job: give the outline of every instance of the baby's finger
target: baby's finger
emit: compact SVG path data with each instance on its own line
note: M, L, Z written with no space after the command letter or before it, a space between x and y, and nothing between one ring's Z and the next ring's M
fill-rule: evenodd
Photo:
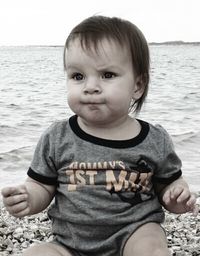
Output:
M14 217L19 218L29 215L30 209L31 208L27 207L25 209L17 213L12 214Z
M25 210L28 206L28 205L27 201L24 201L18 204L16 204L12 206L8 206L7 209L9 213L15 216L17 214Z
M199 212L199 205L197 203L197 197L195 193L192 193L191 196L187 202L187 206L189 207L191 212L192 212L194 216L197 216Z
M23 193L25 194L20 194L7 197L3 198L3 201L4 205L9 206L11 206L19 203L23 201L27 200L28 196L28 194L27 194Z
M8 197L13 194L16 190L16 188L14 187L6 187L2 189L1 192L2 196L4 197Z
M167 190L164 194L162 199L165 204L168 204L170 202L171 196L171 191L169 190Z
M3 196L4 197L8 197L14 195L21 194L26 192L26 188L25 185L18 185L20 186L12 187L7 187L3 188L1 192Z
M191 207L195 205L196 203L196 195L192 193L190 197L187 202L187 206Z
M181 193L182 195L183 189L182 187L174 187L171 191L171 199L173 200L177 200L178 197L180 197Z
M191 195L190 191L188 190L183 190L181 194L177 197L177 203L186 202L190 199Z
M192 211L194 216L197 216L199 212L199 210L200 210L198 205L196 204L195 204Z

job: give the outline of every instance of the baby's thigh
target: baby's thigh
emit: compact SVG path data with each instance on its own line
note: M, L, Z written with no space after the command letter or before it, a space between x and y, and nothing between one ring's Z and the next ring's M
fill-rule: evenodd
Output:
M138 228L128 240L124 248L124 251L123 256L150 256L148 255L155 256L169 256L171 255L168 248L167 247L167 240L164 232L160 225L156 223L147 223Z
M38 245L32 246L25 250L22 255L25 256L34 256L32 255L41 256L73 256L69 251L60 245L53 243L43 243Z

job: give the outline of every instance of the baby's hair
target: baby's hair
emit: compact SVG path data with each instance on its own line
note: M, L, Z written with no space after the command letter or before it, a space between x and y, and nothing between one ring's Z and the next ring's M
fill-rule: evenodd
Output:
M149 49L148 44L142 32L132 23L126 20L115 17L96 16L92 16L84 20L79 24L73 28L71 32L67 38L64 48L64 67L66 71L65 53L68 48L70 43L75 39L79 38L82 48L85 50L93 50L97 51L99 42L103 39L113 40L119 43L123 47L125 47L130 50L131 57L133 66L133 71L135 76L140 77L142 83L144 87L144 92L141 98L136 101L132 103L131 110L139 112L144 102L148 92L150 60L149 53Z

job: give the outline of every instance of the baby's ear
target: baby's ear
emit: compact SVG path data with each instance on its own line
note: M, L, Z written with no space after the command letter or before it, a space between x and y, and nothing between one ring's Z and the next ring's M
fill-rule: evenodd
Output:
M145 78L142 76L138 76L135 80L134 88L133 93L133 99L136 100L140 99L142 96L144 92L145 88L145 83L146 85Z

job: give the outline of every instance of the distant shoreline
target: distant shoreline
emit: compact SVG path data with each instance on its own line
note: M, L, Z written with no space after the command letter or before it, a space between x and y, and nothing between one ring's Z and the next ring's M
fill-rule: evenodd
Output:
M200 45L200 42L191 42L177 41L166 41L164 42L150 42L149 45Z
M173 45L171 46L176 45L176 46L179 45L190 45L199 46L200 44L200 42L196 41L198 42L193 42L177 41L166 41L162 42L148 42L149 45ZM63 49L64 45L0 45L0 49L2 46L2 48L7 47L48 47L57 48L62 47Z

